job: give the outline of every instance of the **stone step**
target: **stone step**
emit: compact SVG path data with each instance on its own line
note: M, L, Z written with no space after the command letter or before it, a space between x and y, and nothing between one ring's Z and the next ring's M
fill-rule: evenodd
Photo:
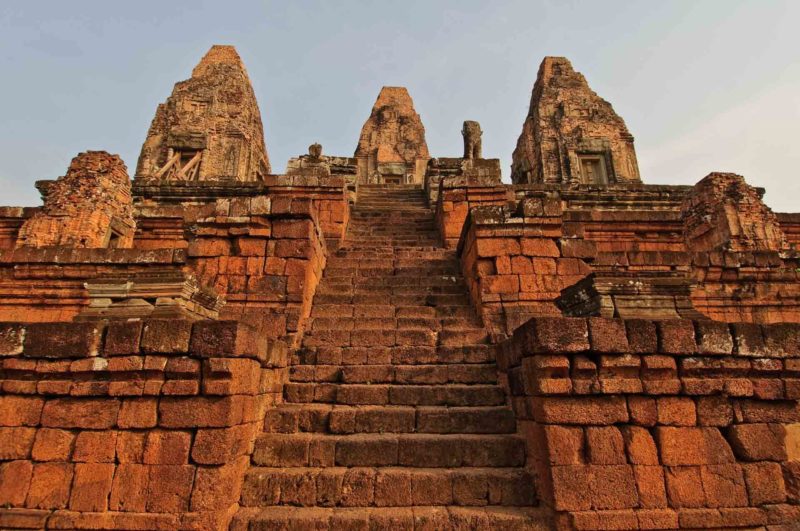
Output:
M551 531L550 515L545 509L522 507L498 507L428 506L372 508L336 508L280 506L265 508L241 508L236 514L231 524L230 531L274 531L375 530L449 531L453 530L492 531Z
M399 257L410 257L425 260L434 258L453 257L453 251L438 246L420 247L416 249L396 249L390 245L380 245L368 244L355 248L346 243L337 250L337 255L342 255L351 251L368 251L372 253L388 255L389 254Z
M464 287L461 275L439 275L429 274L424 277L402 276L377 276L355 277L346 276L329 278L328 276L320 283L327 286L366 288L405 287L417 287L421 289L442 286L456 286L462 289L466 288Z
M357 205L351 212L355 215L365 219L372 217L382 216L400 220L416 220L433 219L433 210L423 204L401 201L376 201L368 203L364 203ZM382 219L378 221L382 223L386 220Z
M383 303L398 306L430 306L434 307L443 306L451 307L457 306L473 308L467 294L417 294L413 295L397 294L360 294L356 295L344 294L324 294L316 293L313 305L321 304L372 305Z
M490 339L484 328L460 328L442 329L441 331L413 329L396 330L388 328L374 329L363 328L350 330L340 329L313 329L305 334L303 340L303 347L336 346L340 347L357 346L369 347L416 346L458 346L487 343Z
M411 246L426 247L440 247L440 239L439 235L434 233L428 234L405 235L389 234L357 234L349 233L344 240L344 246L349 246L355 244L369 244L377 246L397 246L402 245L407 247Z
M377 219L371 219L367 216L363 216L350 219L348 230L350 234L375 234L382 233L396 235L404 235L415 236L419 234L419 231L427 231L436 232L438 227L435 221L429 218L424 218L404 220L402 224L392 223L377 223Z
M473 308L462 306L415 306L411 305L405 306L397 306L386 304L363 304L359 305L347 304L315 304L312 311L312 317L356 317L393 318L427 318L432 319L436 318L465 319L476 319L476 325L480 323Z
M394 267L390 264L384 267L371 267L367 268L355 267L342 267L340 264L336 263L332 265L327 265L324 271L323 278L328 279L349 278L358 279L375 277L384 278L411 278L416 280L431 276L451 276L463 281L461 271L454 265L430 266L402 267Z
M272 433L318 432L339 434L352 433L441 433L499 434L516 433L516 421L512 410L505 406L460 407L422 406L335 406L327 404L305 404L299 405L286 403L267 411L264 422L264 431Z
M460 272L460 266L456 259L447 256L436 259L424 259L392 258L388 259L382 258L372 258L341 256L334 254L328 258L326 268L337 269L361 270L362 271L371 269L403 271L416 269L435 268L443 268L454 269Z
M354 227L398 228L413 227L419 225L426 225L429 227L436 228L435 221L431 212L426 210L421 210L413 211L394 208L386 208L388 209L365 211L351 211L350 221L349 226Z
M484 364L443 364L421 365L395 365L379 364L357 365L325 365L321 364L292 366L289 373L290 381L300 383L327 382L353 384L376 384L380 383L406 385L427 385L452 383L461 384L497 384L497 367L493 362Z
M368 317L364 316L352 317L337 315L335 311L331 312L334 316L312 316L307 323L306 329L314 330L415 330L439 332L444 331L454 331L478 334L481 339L485 334L480 320L475 316L464 318L438 317ZM388 311L394 312L391 306Z
M295 350L292 355L292 363L296 365L301 364L356 365L372 364L427 365L461 363L469 364L478 363L492 363L496 361L495 348L492 344L475 345L439 346L438 347L420 346L388 347L305 347Z
M342 246L353 249L364 248L371 248L377 246L392 246L395 250L410 249L437 248L441 246L441 241L439 237L421 238L411 238L407 239L399 238L373 237L360 237L354 238L348 235L342 243Z
M359 295L372 296L406 295L415 296L422 296L429 294L461 295L465 290L464 286L459 284L433 285L424 285L376 286L364 286L358 285L354 286L323 282L317 287L317 292L321 295L350 295L355 296Z
M446 260L450 263L454 263L453 251L440 248L423 251L410 251L407 249L395 249L391 247L384 247L379 250L373 247L365 249L350 249L342 247L338 249L332 254L331 258L339 257L360 260L365 259L370 260L393 261L394 265L400 261L404 261L404 263L418 266L427 263Z
M524 440L512 434L372 434L338 435L314 433L262 433L256 439L251 461L254 465L272 467L368 467L399 466L421 468L487 467L524 467L526 453Z
M468 385L460 384L433 384L429 385L409 384L350 384L315 382L305 383L289 382L284 385L284 396L287 403L330 403L346 405L404 405L457 406L488 406L503 405L507 402L504 390L499 385L477 384Z
M263 507L281 505L335 507L408 507L416 505L499 506L532 506L536 501L532 487L534 481L530 474L520 469L474 468L452 468L366 467L349 468L343 467L289 467L285 468L253 467L247 472L242 489L241 504L247 507Z

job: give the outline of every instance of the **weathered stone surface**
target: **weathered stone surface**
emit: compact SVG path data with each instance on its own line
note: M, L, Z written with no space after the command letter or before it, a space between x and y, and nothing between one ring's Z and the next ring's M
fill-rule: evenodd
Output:
M140 155L135 176L137 180L178 181L262 181L271 170L265 145L260 113L250 81L244 66L234 46L213 46L192 72L191 78L176 84L171 96L158 107Z
M420 118L414 108L413 102L406 87L383 87L372 109L370 116L363 126L354 156L359 160L359 181L374 183L421 183L427 162L430 157L425 137L425 130Z
M533 90L529 112L512 157L512 182L517 183L576 183L604 185L640 181L638 165L631 135L621 117L616 114L610 104L592 91L583 76L574 70L569 61L562 57L546 57L541 64Z

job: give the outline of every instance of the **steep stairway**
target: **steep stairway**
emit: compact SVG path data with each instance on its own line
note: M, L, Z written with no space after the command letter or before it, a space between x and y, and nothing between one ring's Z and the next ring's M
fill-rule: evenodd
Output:
M294 356L283 404L267 413L264 430L257 440L233 529L549 529L533 492L533 480L525 469L525 442L517 436L514 416L498 383L493 352L482 324L471 306L454 251L442 249L432 215L419 188L399 186L361 186L343 247L330 257L314 300L312 315L302 346Z

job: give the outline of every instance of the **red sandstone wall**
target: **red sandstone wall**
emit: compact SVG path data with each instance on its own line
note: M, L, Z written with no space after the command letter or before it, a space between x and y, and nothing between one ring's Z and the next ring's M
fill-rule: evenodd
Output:
M692 293L692 302L696 309L714 320L729 322L746 322L766 324L787 322L800 323L800 257L795 253L780 253L773 251L754 251L750 252L719 252L693 253L692 275L697 281L697 286Z
M124 277L148 271L182 268L186 262L185 250L160 249L143 252L133 249L87 249L64 247L48 247L42 248L22 247L0 251L0 321L27 322L70 321L89 303L88 293L84 286L85 282L101 276L111 276Z
M264 340L247 327L231 322L152 321L112 323L107 328L91 323L0 324L0 354L2 358L0 418L0 528L224 529L238 506L239 493L255 435L261 429L265 410L280 399L286 374L286 345Z
M252 209L246 223L225 223L225 212L221 213L216 224L198 229L188 248L189 263L203 283L212 287L228 301L221 313L222 318L238 320L252 325L271 337L293 336L302 332L303 321L310 313L312 300L326 261L325 242L315 215L312 201L307 199L288 199L272 202L268 217ZM228 211L228 217L236 213Z
M440 181L435 213L435 220L443 241L447 247L454 248L458 246L464 224L472 207L493 205L502 206L508 203L510 190L506 185L487 185L475 183L463 178L448 178Z
M541 318L525 323L502 347L497 360L507 379L519 425L525 436L540 498L557 512L561 529L649 529L744 528L772 525L776 529L793 529L800 519L800 372L800 325L723 324L714 322Z
M592 271L584 259L591 259L595 247L583 240L566 237L563 230L560 203L556 198L529 198L521 202L518 211L510 216L500 207L477 207L472 209L459 245L462 268L472 299L489 331L496 334L508 334L533 316L562 314L554 302L564 288L576 283Z

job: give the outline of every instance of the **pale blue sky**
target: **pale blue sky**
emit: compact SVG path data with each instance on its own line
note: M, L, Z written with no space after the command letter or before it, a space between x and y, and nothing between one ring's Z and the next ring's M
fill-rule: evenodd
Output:
M611 102L634 134L643 180L648 183L692 184L713 170L741 172L751 184L767 187L767 203L779 212L800 210L800 1L557 1L553 0L251 1L212 0L123 2L76 0L67 1L1 0L0 15L0 204L39 204L33 181L62 176L71 158L80 151L101 149L120 154L132 172L156 105L168 96L174 83L185 78L211 44L235 44L247 66L264 118L266 142L274 172L283 172L288 158L305 152L308 144L319 140L327 154L352 155L362 125L382 84L407 86L423 119L432 156L459 156L461 149L460 127L464 119L480 120L484 133L484 156L501 158L504 178L508 179L511 154L523 122L539 63L544 55L566 55L600 95Z

